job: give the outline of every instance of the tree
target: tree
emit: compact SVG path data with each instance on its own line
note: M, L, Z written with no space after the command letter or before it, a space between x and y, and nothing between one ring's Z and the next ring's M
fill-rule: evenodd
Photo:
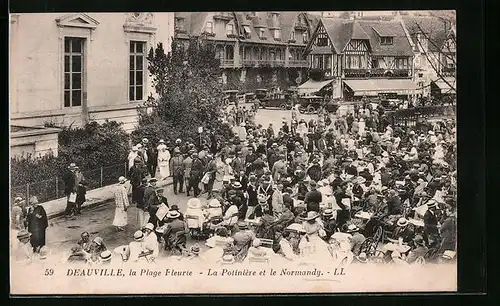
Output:
M436 75L438 79L455 91L456 87L455 83L450 81L446 78L449 70L446 66L444 70L442 66L447 63L451 64L454 76L456 69L456 50L455 19L454 14L445 11L432 15L433 22L424 22L418 19L412 26L411 31L416 34L415 42ZM432 47L433 51L431 52L429 47Z
M220 130L223 126L221 122L222 114L222 84L220 80L221 71L219 67L220 62L216 58L215 46L208 41L203 39L191 39L187 45L175 39L172 43L170 52L166 55L163 46L160 42L155 49L151 48L147 57L149 70L156 95L150 96L146 105L142 105L139 111L139 129L132 134L133 138L140 137L141 134L156 134L151 130L163 133L168 130L170 135L159 135L151 140L156 141L160 138L167 138L181 136L185 138L195 137L199 126L212 130Z

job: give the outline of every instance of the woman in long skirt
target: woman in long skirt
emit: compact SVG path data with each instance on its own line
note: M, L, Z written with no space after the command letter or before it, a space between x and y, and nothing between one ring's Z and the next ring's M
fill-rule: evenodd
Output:
M123 176L119 178L119 183L116 187L114 193L116 206L115 211L115 216L113 221L113 225L117 228L118 231L123 231L125 226L128 224L127 209L129 207L128 194L128 189L126 185L126 180Z
M158 150L158 164L160 175L161 176L160 180L164 180L170 175L169 162L171 157L166 145L164 144L164 140L160 140L159 143L160 143L157 148Z

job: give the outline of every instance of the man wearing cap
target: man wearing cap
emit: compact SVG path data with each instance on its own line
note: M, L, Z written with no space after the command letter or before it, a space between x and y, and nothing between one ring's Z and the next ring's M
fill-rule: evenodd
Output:
M307 207L307 211L314 211L319 212L320 208L320 204L322 201L322 194L317 189L317 183L313 180L312 179L309 183L309 191L306 193L304 201L305 202Z
M118 180L119 182L114 191L115 204L116 204L114 220L113 221L113 226L115 226L118 231L123 231L128 222L127 210L129 206L128 195L128 188L125 183L126 183L126 178L122 176Z
M173 188L174 194L177 194L178 192L183 193L184 179L184 171L183 158L180 151L178 147L176 147L173 152L173 156L170 160L170 166L171 174L173 177Z
M164 235L163 235L165 243L165 251L174 248L182 252L182 247L184 247L187 239L187 235L189 231L187 224L183 221L179 220L180 214L178 211L171 209L167 214L167 225L165 229Z
M68 169L63 177L64 185L64 193L67 198L67 205L65 210L65 214L66 218L71 218L74 216L74 212L76 199L77 186L76 177L75 171L76 171L76 163L71 163L68 167Z
M403 217L397 221L397 227L394 231L393 237L396 241L401 239L404 243L409 243L413 240L414 234L413 230L409 227L409 220Z

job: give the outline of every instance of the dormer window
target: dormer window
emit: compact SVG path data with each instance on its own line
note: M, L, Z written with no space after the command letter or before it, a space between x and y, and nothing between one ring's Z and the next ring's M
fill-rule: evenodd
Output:
M393 37L387 36L382 36L380 39L380 44L383 45L393 45Z
M234 35L234 28L233 24L227 24L226 27L226 35Z
M206 24L205 31L206 33L213 34L214 32L213 26L213 22L209 21Z
M244 26L243 27L245 34L249 34L247 35L251 34L251 30L249 26L246 25Z
M281 40L281 30L279 29L275 29L274 32L274 39L279 40Z

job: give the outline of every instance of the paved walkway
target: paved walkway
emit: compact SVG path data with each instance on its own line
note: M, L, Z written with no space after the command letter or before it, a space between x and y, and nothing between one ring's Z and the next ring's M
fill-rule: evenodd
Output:
M113 190L116 185L114 184L95 189L88 190L86 194L86 202L82 206L82 208L91 207L99 205L104 203L114 198ZM48 218L50 219L61 216L63 215L65 210L67 201L66 197L42 203L40 204L45 208ZM157 187L162 187L167 186L172 184L172 178L170 177L162 182L158 182Z

